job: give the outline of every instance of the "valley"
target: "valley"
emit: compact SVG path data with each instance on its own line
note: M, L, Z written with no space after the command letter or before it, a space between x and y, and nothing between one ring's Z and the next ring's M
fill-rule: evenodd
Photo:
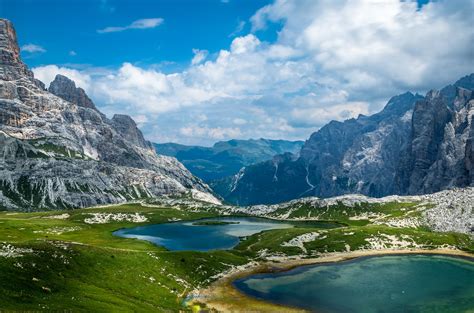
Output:
M432 215L442 212L443 203L457 204L459 208L466 208L460 199L462 194L472 195L472 190L457 189L445 194L425 196L438 202L414 198L399 198L375 199L349 195L342 199L304 199L279 206L237 207L199 202L189 196L165 197L126 204L73 210L30 213L0 212L0 273L2 281L1 294L8 295L0 300L0 308L19 310L57 310L66 307L79 311L129 310L140 311L158 310L163 311L191 310L204 307L220 307L224 301L227 306L237 305L229 298L220 299L222 288L229 294L229 285L221 284L242 274L266 269L316 263L320 261L345 259L365 255L399 253L440 253L472 256L474 251L472 236L469 231L447 232L434 231ZM181 221L190 221L220 216L226 218L238 215L266 217L294 224L291 228L267 230L242 238L240 243L232 249L205 251L172 251L143 240L116 237L112 233L118 229ZM323 224L318 226L318 222L330 221L340 223L340 227L329 228ZM258 302L256 307L264 311L268 304ZM191 226L222 228L222 225ZM243 308L254 302L240 302ZM399 220L412 220L404 224Z
M1 15L0 20L0 312L294 312L369 313L392 312L474 312L474 71L469 45L474 37L469 16L470 1L385 1L374 6L370 1L187 1L184 10L170 1L55 1L54 6L42 1L0 0ZM161 16L141 18L156 12Z

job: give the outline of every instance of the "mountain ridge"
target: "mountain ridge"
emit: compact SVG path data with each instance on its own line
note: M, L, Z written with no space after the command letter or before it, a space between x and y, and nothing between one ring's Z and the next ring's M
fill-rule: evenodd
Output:
M54 84L50 89L61 96L61 98L46 90L43 84L34 78L33 74L21 60L19 56L19 50L13 25L7 20L0 18L0 208L12 210L26 210L74 208L113 203L167 194L180 194L193 191L208 194L212 197L210 188L199 179L195 177L180 163L174 158L157 155L151 145L144 140L143 136L133 120L129 117L117 115L110 120L97 110L85 93L75 87L74 83L65 77L58 76L55 81L60 80L62 84Z
M220 141L215 143L212 147L194 146L190 146L173 143L153 144L157 153L175 157L181 162L195 175L209 183L217 179L221 179L236 174L242 167L270 159L275 155L285 152L297 152L304 142L300 141L274 140L262 138L258 139Z
M306 196L330 197L350 193L358 193L377 197L395 194L416 194L429 193L456 186L471 186L473 182L473 109L474 74L470 74L436 92L431 90L425 97L408 92L391 98L382 111L370 116L361 116L341 122L332 121L310 136L298 155L279 155L268 161L247 167L234 177L213 185L214 189L229 202L241 205L265 203L276 203ZM451 165L457 168L450 171Z

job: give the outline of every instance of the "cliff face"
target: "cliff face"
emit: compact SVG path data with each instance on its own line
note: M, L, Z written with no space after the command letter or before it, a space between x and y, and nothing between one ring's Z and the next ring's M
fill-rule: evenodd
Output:
M48 89L49 92L61 98L78 106L89 108L97 110L94 104L82 88L76 88L75 82L62 75L58 74L55 78L51 83Z
M472 153L474 102L473 92L474 88L474 75L472 74L463 78L454 84L446 87L439 91L430 91L424 99L416 103L412 121L412 131L410 135L410 145L403 151L404 157L398 169L397 178L397 191L406 194L413 194L428 193L456 186L469 186L473 184L472 167Z
M34 79L33 74L19 58L16 36L13 27L9 21L0 18L0 209L32 210L37 209L53 209L82 207L100 204L121 202L127 200L174 193L183 193L193 189L205 192L210 192L209 188L185 169L183 165L173 158L157 155L147 142L130 117L118 116L110 120L98 111L82 89L77 89L71 81L64 77L57 77L50 90L56 92L59 97L44 89L44 85Z
M275 203L305 196L327 197L350 193L358 193L378 197L393 194L415 194L430 193L454 186L473 186L473 107L474 73L439 91L431 91L424 97L407 93L392 98L381 112L370 116L362 116L342 122L333 121L311 135L302 148L298 156L277 156L273 160L244 168L239 174L215 187L228 201L242 205L264 203Z
M143 135L137 126L135 122L130 116L126 115L119 114L115 114L112 119L112 124L115 129L126 139L131 142L140 147L148 149L153 149L152 145L144 139Z

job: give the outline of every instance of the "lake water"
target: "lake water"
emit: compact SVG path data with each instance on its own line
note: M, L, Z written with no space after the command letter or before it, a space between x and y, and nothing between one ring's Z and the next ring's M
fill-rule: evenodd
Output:
M291 224L259 218L247 217L221 217L214 218L158 224L122 229L114 232L114 235L127 238L135 238L149 241L157 245L163 246L170 250L184 250L205 251L223 249L229 249L237 245L240 241L239 237L249 236L264 230L288 228L293 227ZM209 223L233 223L222 225L203 225Z
M238 280L233 283L235 287L250 296L280 304L302 308L318 312L350 313L421 312L474 312L474 262L466 259L429 255L398 255L361 258L332 264L303 266L286 272L259 274Z

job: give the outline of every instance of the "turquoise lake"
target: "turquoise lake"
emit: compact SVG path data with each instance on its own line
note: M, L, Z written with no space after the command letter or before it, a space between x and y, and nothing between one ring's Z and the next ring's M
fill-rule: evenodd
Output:
M302 266L286 272L258 274L234 281L234 286L249 296L279 304L307 309L311 311L325 313L369 313L454 312L474 312L474 261L465 259L435 255L396 255L360 258L354 260L321 265Z
M293 225L281 222L266 219L250 217L221 217L214 218L158 224L122 229L114 232L114 235L126 238L134 238L149 241L159 246L163 246L169 250L184 250L203 251L229 249L237 245L242 237L248 236L265 230L287 228L293 227ZM233 224L215 225L202 225L207 222L211 222L232 223Z

